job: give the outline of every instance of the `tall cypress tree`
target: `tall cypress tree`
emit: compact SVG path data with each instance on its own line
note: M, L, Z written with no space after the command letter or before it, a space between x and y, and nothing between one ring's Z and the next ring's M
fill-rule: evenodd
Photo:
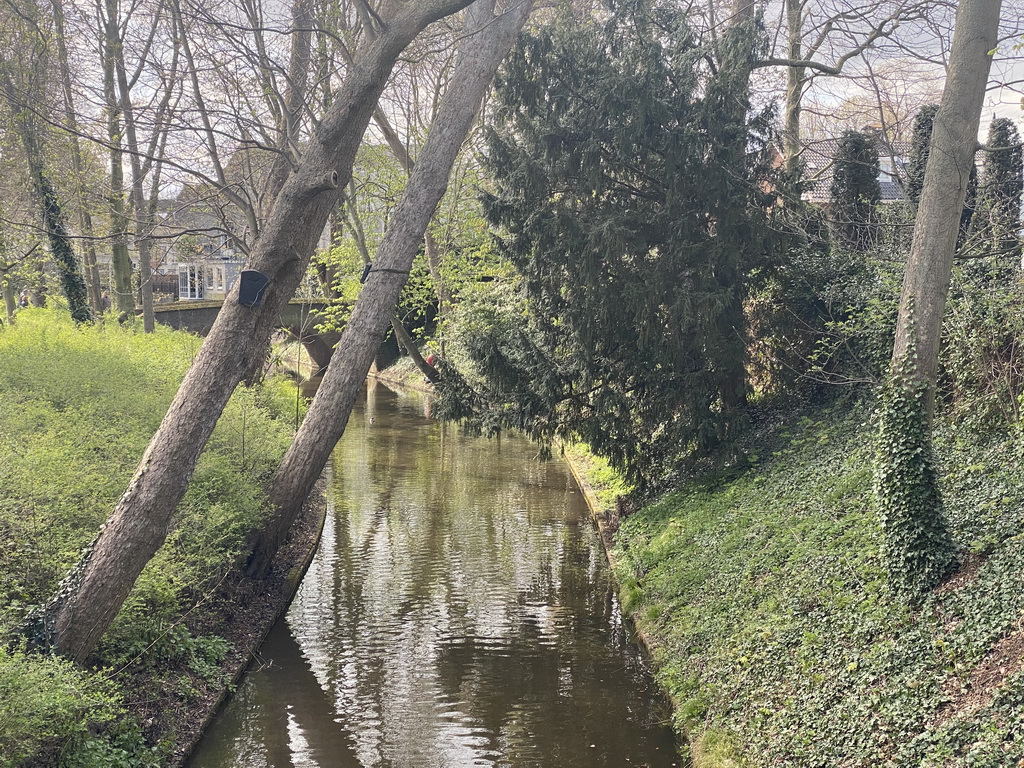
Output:
M938 104L931 104L923 107L915 117L911 142L910 154L907 165L907 177L905 190L908 198L916 208L919 202L924 179L935 116L938 110Z
M748 150L766 145L763 124L747 125L746 76L731 77L730 66L743 67L753 54L755 39L747 29L728 36L729 54L716 75L705 68L705 52L697 46L682 14L670 4L633 3L622 5L604 26L562 19L523 39L499 78L492 128L488 129L486 163L495 180L495 191L485 197L485 211L497 234L499 248L521 274L526 310L507 323L496 319L468 339L468 348L487 384L480 397L493 407L476 422L516 426L541 439L560 434L581 438L639 481L652 481L682 453L720 441L735 422L746 391L747 324L742 307L770 247L766 223L767 153ZM468 416L453 404L448 414Z
M831 206L829 212L835 238L851 250L862 251L872 246L876 239L876 212L881 200L881 191L878 179L880 168L879 156L875 138L857 131L846 131L839 140L833 166L833 175L830 187Z
M938 104L931 104L922 108L915 118L910 153L907 165L907 177L904 188L908 199L916 210L919 203L924 180L935 117L938 111ZM958 250L963 246L970 229L976 203L978 176L976 167L972 164L968 182L967 195L961 217L960 232L957 243Z
M1012 120L1000 118L992 122L986 143L991 149L986 153L980 177L975 214L972 225L970 245L977 255L995 257L1001 265L1008 267L1019 266L1021 257L1020 222L1021 195L1024 190L1024 152L1021 147L1020 135Z

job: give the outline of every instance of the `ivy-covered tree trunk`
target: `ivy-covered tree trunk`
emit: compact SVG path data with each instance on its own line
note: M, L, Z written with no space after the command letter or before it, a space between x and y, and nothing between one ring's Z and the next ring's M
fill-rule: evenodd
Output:
M991 53L996 47L1001 0L970 0L959 5L948 74L939 110L936 115L911 250L906 268L893 355L893 373L899 370L911 347L917 349L909 371L912 378L928 384L927 403L931 414L942 322L950 282L954 250L975 153L978 147L977 136L991 61Z
M371 270L315 398L270 486L270 502L273 516L256 541L249 567L250 575L264 575L345 428L353 406L363 386L376 351L382 341L427 226L446 188L451 168L476 117L486 91L530 10L531 2L522 2L495 18L495 0L476 0L467 14L465 34L456 69L398 207L378 251Z
M56 191L43 168L38 165L31 170L33 183L43 211L43 218L51 253L55 260L62 289L68 302L69 309L72 319L78 323L91 321L92 317L88 303L86 286L77 262L66 225L66 218L62 204Z
M76 204L81 235L87 240L83 247L83 263L90 304L94 313L98 315L102 312L102 296L93 235L94 231L91 213L86 198L85 169L79 135L79 126L74 107L74 100L64 24L63 0L50 0L53 12L54 32L63 98L64 115L69 134L72 164L76 189Z
M86 287L78 265L67 229L64 209L58 194L47 173L42 153L34 127L27 119L22 109L22 118L18 122L18 132L26 155L33 192L39 205L48 244L56 265L62 289L67 299L71 316L75 322L88 322L92 317L88 303ZM10 81L5 78L4 86L10 100L13 96Z
M231 292L126 490L106 524L48 604L36 616L27 631L36 640L73 659L84 661L114 618L142 570L165 539L172 516L186 490L200 454L232 392L264 351L276 319L300 282L329 215L337 203L340 188L348 183L355 155L374 108L400 53L428 24L468 5L471 0L422 0L394 5L381 34L361 49L334 102L310 137L301 162L291 171L276 200L270 216L246 265L271 279L258 306L240 305L237 283Z
M993 50L996 46L1001 0L968 0L959 4L949 69L940 107L936 115L911 250L906 269L889 380L880 411L876 467L876 492L885 540L883 546L892 585L899 591L913 595L934 587L951 568L953 547L931 461L931 429L940 338L960 222L977 144L977 136Z

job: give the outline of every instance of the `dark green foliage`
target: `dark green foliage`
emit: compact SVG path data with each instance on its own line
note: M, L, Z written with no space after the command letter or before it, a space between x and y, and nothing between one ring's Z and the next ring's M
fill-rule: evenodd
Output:
M978 173L976 165L972 164L969 173L964 206L961 214L959 230L956 247L958 252L963 248L967 240L977 205L978 185Z
M837 152L834 158L833 173L830 189L831 205L829 211L835 240L854 252L869 249L877 241L877 210L882 196L878 179L880 167L876 140L874 136L855 131L846 131L839 140Z
M992 265L1003 277L1020 266L1021 244L1019 235L1021 196L1024 189L1024 152L1018 130L1010 119L1000 118L993 121L990 127L987 143L991 150L986 152L980 179L976 209L968 245L971 256L988 257L995 261Z
M907 176L905 189L908 198L916 208L920 201L929 151L934 120L939 108L935 103L922 108L915 117L911 142L910 154L907 165Z
M943 329L943 348L940 360L939 394L945 407L973 429L988 432L1001 430L1021 421L1024 389L1024 291L1020 274L1002 274L1000 279L993 279L999 272L981 267L984 260L969 259L954 267L949 306Z
M491 303L470 310L464 344L483 382L480 392L491 411L477 416L477 424L516 426L543 440L559 433L579 438L639 480L652 481L682 453L718 442L738 420L745 401L748 329L743 306L770 251L765 211L767 182L764 123L747 124L746 76L756 39L731 33L723 40L730 64L713 77L678 10L626 3L604 26L562 18L531 36L524 36L499 77L493 123L487 134L486 165L495 178L495 191L484 199L487 217L497 231L500 251L522 275L522 293L497 291Z
M953 545L939 489L933 458L930 420L926 413L925 396L927 384L916 381L901 371L892 376L882 392L877 416L878 430L874 468L874 490L882 530L882 553L892 589L913 600L937 585L956 564Z
M55 260L60 281L67 300L72 319L76 322L86 322L92 319L91 311L88 304L86 286L73 250L67 229L62 205L52 184L45 174L40 173L37 182L43 208L43 215L51 252Z

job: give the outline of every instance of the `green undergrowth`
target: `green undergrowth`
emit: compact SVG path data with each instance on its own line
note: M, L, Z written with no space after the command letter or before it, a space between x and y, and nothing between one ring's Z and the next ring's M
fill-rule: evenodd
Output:
M632 488L624 479L621 474L614 469L606 459L591 452L584 444L566 442L563 446L564 455L577 469L590 487L602 510L615 510L618 498L631 492Z
M247 534L264 512L261 489L288 445L294 408L294 386L275 379L256 389L240 389L231 400L199 462L191 487L178 509L166 543L144 571L87 672L56 659L23 652L17 640L17 629L31 608L45 600L94 536L122 493L200 344L197 337L163 328L148 336L111 325L77 328L58 311L30 310L19 312L17 325L0 330L0 528L0 682L0 768L55 766L66 768L158 766L170 743L150 745L143 735L159 731L159 723L138 721L164 709L187 705L203 685L219 685L219 664L229 648L223 638L191 632L188 619L237 560Z
M777 413L754 431L746 447L749 469L691 481L624 521L618 537L618 571L624 604L650 639L660 679L676 703L676 726L690 740L695 766L1010 766L1024 759L1024 681L1019 658L1004 660L989 677L977 674L998 641L1020 630L1024 608L1024 486L1019 482L1024 439L1019 432L984 438L953 423L940 428L936 448L941 487L964 571L911 609L887 587L881 552L881 532L872 498L872 446L875 429L868 405L847 403L801 413Z

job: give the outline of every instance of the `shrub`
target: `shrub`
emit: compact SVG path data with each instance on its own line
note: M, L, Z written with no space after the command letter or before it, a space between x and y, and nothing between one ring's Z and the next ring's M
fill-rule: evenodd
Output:
M52 757L67 749L73 749L86 741L94 729L110 725L123 715L122 703L114 686L101 675L94 675L77 668L69 661L0 647L0 701L4 702L0 716L0 768L17 768L44 752Z
M17 326L0 330L0 438L6 449L0 460L0 637L9 636L32 606L46 600L92 538L124 490L149 439L155 431L200 343L197 337L163 328L144 336L112 324L102 327L76 327L60 311L28 310L19 313ZM98 662L128 668L112 683L102 674L77 670L59 661L14 651L0 656L0 768L18 765L36 756L39 765L84 768L116 766L146 767L157 759L131 718L123 716L117 692L122 680L159 688L163 669L212 680L228 647L223 638L192 634L181 618L207 597L237 561L247 535L265 513L262 488L288 445L294 416L294 386L271 379L263 388L240 389L231 399L199 461L190 489L178 508L166 543L145 569L100 648Z

